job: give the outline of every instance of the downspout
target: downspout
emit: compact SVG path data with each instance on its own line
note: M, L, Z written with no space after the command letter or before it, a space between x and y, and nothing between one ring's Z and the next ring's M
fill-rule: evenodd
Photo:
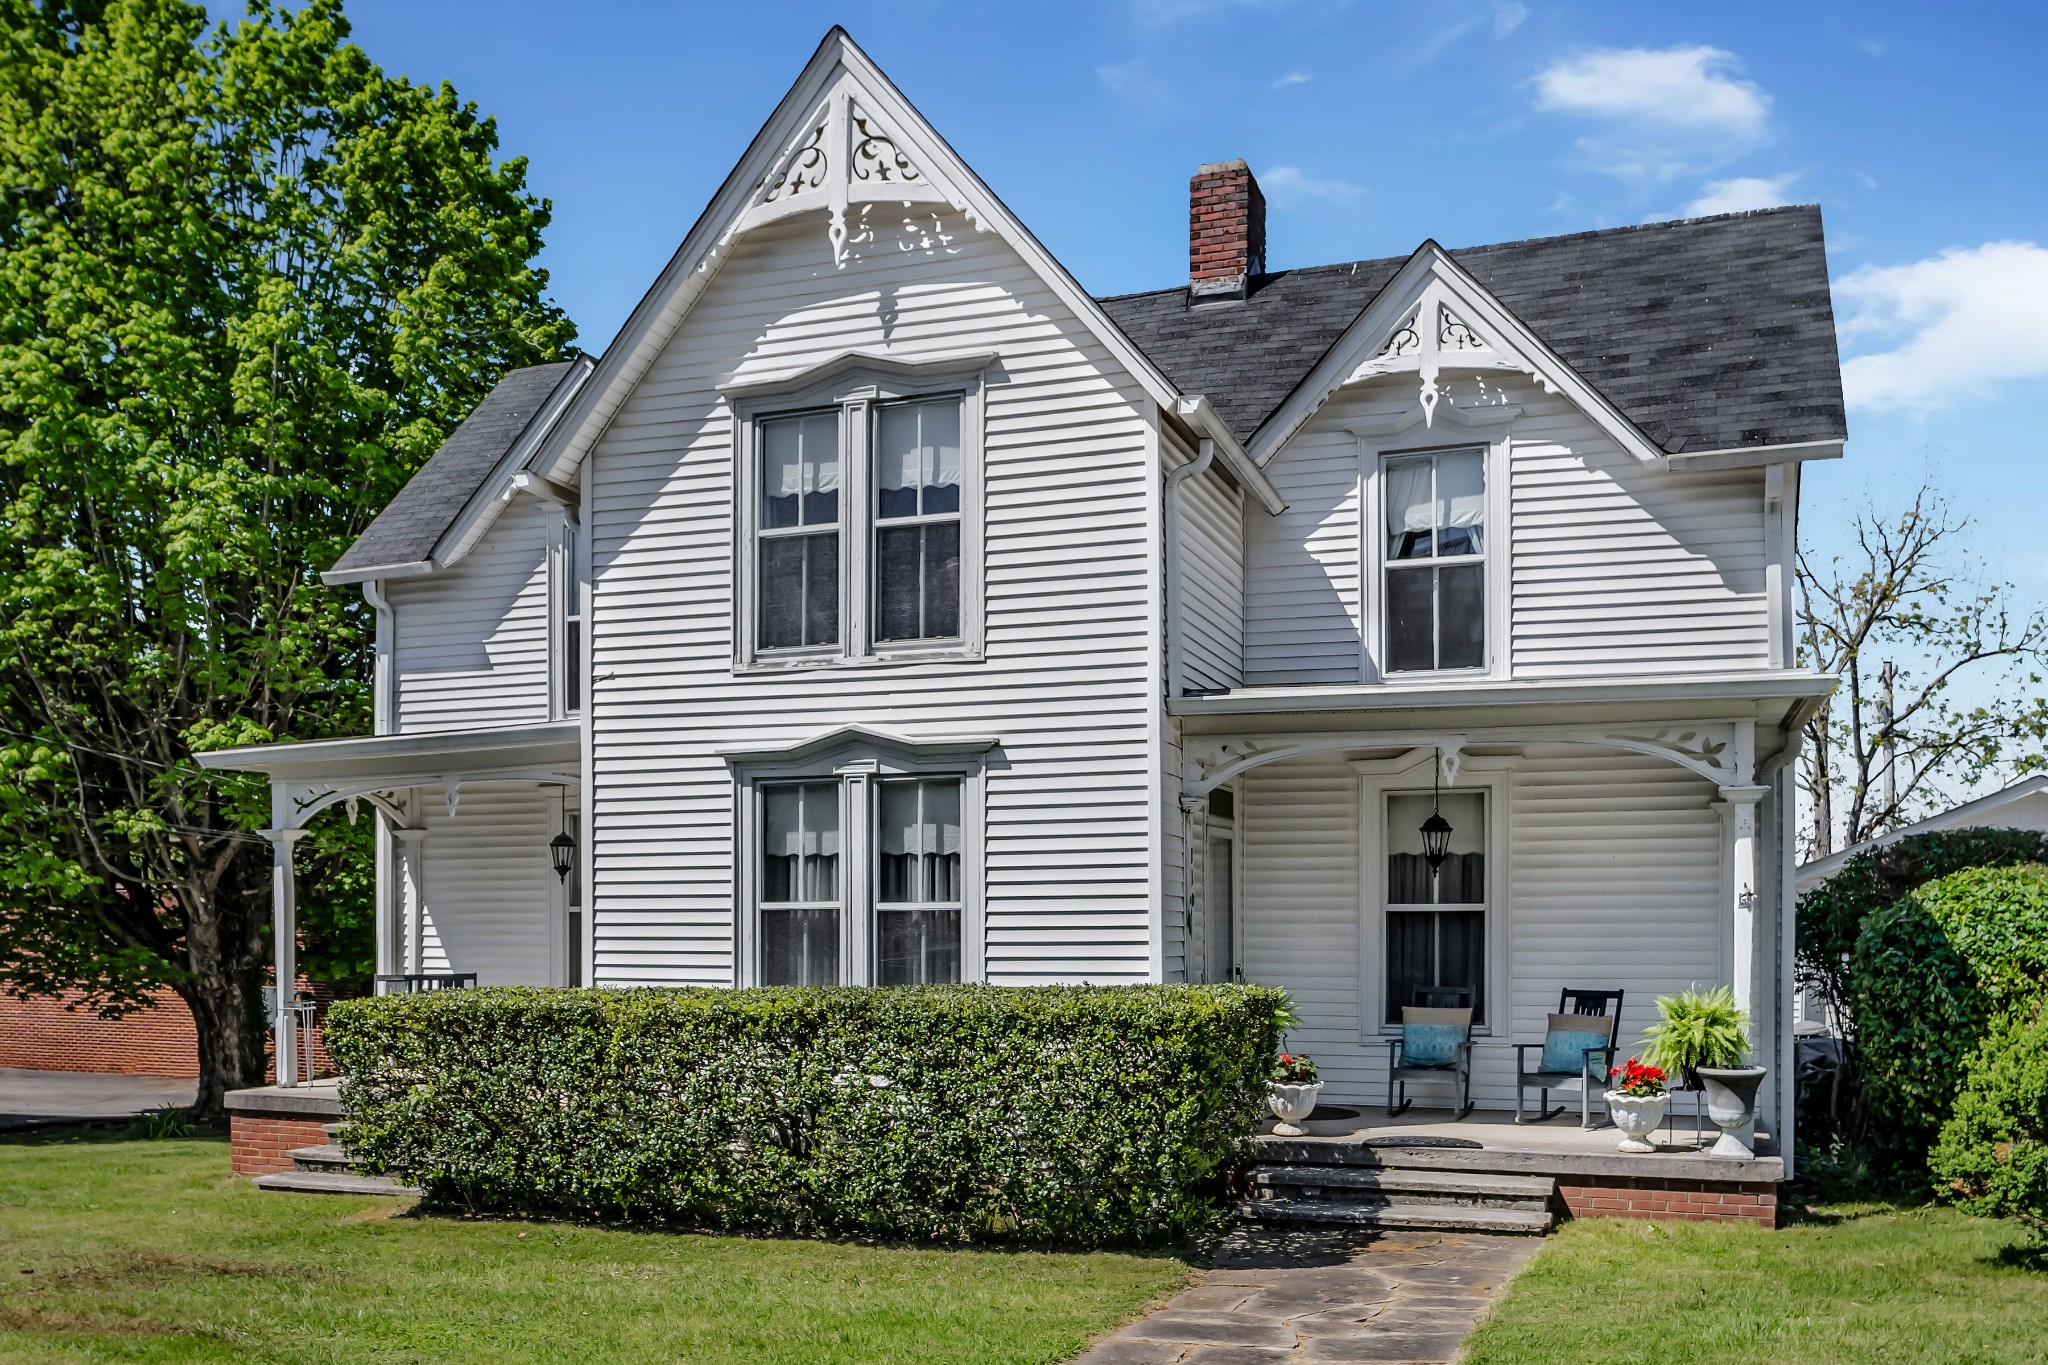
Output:
M1168 473L1165 480L1165 564L1167 592L1168 686L1169 700L1185 695L1185 667L1183 643L1183 592L1180 565L1182 535L1179 494L1182 484L1206 471L1215 461L1216 447L1212 438L1200 438L1197 457Z
M395 855L390 818L373 805L374 837L374 947L377 974L392 975L399 971L400 938L397 923L397 897L392 877ZM360 590L375 613L373 656L373 735L392 733L394 708L392 653L395 631L394 613L379 579L365 579Z
M1168 700L1185 695L1185 670L1183 640L1183 595L1181 567L1181 523L1180 486L1205 472L1215 461L1216 447L1213 438L1200 438L1196 457L1166 474L1164 542L1167 601ZM1196 798L1183 795L1179 802L1183 825L1183 878L1181 887L1183 908L1183 981L1194 980L1192 937L1194 917L1193 876L1194 811Z

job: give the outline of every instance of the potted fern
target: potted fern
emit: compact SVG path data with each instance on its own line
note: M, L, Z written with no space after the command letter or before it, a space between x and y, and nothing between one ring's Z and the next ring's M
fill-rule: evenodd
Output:
M1747 1014L1736 1004L1731 987L1721 986L1709 991L1691 990L1656 1000L1660 1020L1645 1032L1645 1059L1670 1074L1682 1075L1705 1094L1708 1117L1722 1132L1710 1155L1741 1159L1755 1154L1744 1136L1755 1118L1756 1095L1768 1068L1747 1064L1751 1049Z

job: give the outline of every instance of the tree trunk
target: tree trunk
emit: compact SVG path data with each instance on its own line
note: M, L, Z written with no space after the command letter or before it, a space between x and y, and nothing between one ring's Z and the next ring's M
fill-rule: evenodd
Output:
M267 1018L263 1006L262 934L247 919L220 903L233 898L233 891L223 890L206 914L191 915L187 935L187 976L173 985L194 1016L200 1078L191 1116L201 1121L223 1117L226 1092L263 1083L266 1075Z

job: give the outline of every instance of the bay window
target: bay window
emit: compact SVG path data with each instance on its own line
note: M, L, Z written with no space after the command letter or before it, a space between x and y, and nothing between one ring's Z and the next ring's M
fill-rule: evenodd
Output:
M1390 673L1481 669L1487 665L1486 604L1485 450L1479 448L1388 456L1382 465L1385 536L1383 562L1385 670Z

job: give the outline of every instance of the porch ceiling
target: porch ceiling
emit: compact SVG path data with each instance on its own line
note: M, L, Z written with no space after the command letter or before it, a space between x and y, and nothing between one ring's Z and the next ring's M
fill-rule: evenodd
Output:
M1706 717L1754 719L1758 726L1789 730L1834 689L1836 678L1801 670L1762 670L1716 674L1561 681L1437 683L1424 687L1337 685L1296 687L1251 687L1168 701L1169 713L1180 718L1186 735L1234 735L1252 731L1284 733L1339 729L1396 734L1424 728L1433 731L1497 731L1518 726L1683 721Z

